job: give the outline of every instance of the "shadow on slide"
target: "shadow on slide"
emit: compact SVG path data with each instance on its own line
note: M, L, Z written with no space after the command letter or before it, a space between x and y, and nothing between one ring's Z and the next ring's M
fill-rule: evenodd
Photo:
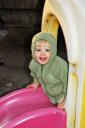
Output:
M53 105L50 102L47 97L43 92L41 88L38 88L37 92L36 90L35 92L33 88L27 88L23 89L20 89L10 93L6 95L1 98L0 99L0 128L66 128L66 112L63 111L58 109Z

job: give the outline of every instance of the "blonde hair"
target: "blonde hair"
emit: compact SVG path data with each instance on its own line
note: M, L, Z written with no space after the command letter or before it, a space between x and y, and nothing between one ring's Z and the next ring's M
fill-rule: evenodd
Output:
M41 39L37 41L36 40L35 46L36 48L36 44L38 43L42 44L40 43L48 44L48 46L50 46L49 42L47 40Z

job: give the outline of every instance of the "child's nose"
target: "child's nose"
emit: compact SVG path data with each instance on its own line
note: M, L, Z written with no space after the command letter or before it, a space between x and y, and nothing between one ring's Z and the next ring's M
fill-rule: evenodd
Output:
M45 51L43 51L42 50L41 55L45 55Z

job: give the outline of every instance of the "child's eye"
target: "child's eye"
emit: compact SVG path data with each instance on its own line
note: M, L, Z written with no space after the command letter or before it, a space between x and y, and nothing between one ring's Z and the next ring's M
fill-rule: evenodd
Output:
M50 49L46 49L47 52L50 52Z
M41 49L37 49L34 51L41 51Z

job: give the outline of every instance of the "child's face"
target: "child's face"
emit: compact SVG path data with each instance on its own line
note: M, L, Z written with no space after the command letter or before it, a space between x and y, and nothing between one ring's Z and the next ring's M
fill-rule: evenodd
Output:
M50 48L50 44L49 46L48 42L44 41L40 42L36 42L34 55L37 62L43 65L48 63L51 53Z

